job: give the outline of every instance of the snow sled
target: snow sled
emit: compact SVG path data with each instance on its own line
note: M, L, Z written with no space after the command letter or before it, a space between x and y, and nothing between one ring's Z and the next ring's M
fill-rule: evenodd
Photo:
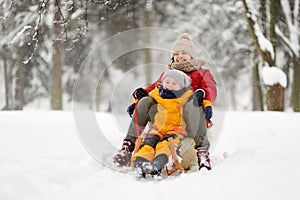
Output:
M134 168L134 161L132 158L138 151L142 146L147 133L143 132L138 138L135 143L135 147L132 153L129 151L124 151L119 151L122 155L122 163L119 159L117 163L114 158L114 163L118 165L117 167L124 169L126 168L128 173L133 174L139 178L147 178L151 177L155 179L162 180L160 179L166 178L170 176L178 176L183 173L189 173L199 171L201 168L205 168L210 171L210 166L204 165L206 164L201 165L200 169L197 163L189 169L184 169L180 164L182 159L179 154L178 147L179 146L175 145L173 137L168 137L168 144L167 149L168 147L171 153L168 162L162 170L158 172L153 170L153 166L151 166L150 162L146 162L145 165L140 168Z

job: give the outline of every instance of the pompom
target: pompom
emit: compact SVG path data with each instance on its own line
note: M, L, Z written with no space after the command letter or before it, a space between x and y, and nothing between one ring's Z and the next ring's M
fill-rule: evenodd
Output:
M179 40L183 39L190 40L191 40L191 36L187 33L183 33L180 37Z

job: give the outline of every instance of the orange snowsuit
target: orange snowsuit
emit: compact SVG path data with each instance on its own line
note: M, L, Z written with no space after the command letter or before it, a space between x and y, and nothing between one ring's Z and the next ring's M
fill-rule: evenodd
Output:
M155 157L161 154L165 154L169 157L171 153L168 147L168 137L173 137L176 144L178 144L181 138L188 135L185 129L186 125L183 116L183 109L189 98L193 94L192 90L188 89L181 96L177 98L166 99L161 97L159 93L159 89L157 86L149 95L157 102L157 112L154 117L154 122L147 133L146 137L157 136L157 143L153 145L144 144L133 156L133 161L138 156L146 159L151 162Z

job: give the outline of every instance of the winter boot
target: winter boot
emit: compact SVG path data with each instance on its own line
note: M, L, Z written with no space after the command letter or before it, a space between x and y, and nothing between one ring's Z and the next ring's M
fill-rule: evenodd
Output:
M153 165L153 163L148 162L144 162L142 166L143 170L146 174L152 175L152 176L160 173L162 171L160 170Z
M161 154L156 157L155 158L152 162L152 168L149 172L152 176L157 178L161 178L161 174L162 170L164 167L168 162L168 156L165 154Z
M142 173L139 172L139 168L138 170L139 174L143 176L144 178L148 175L152 175L151 176L156 179L161 179L161 169L158 169L153 163L147 162L143 162L142 165L141 170L140 170Z
M196 149L194 148L195 144L195 142L193 138L186 137L181 141L181 145L177 151L177 153L182 159L180 164L184 169L185 170L190 170L193 166L197 166L198 158L196 153Z
M168 162L168 156L165 154L161 154L157 156L156 156L152 162L155 167L156 168L161 171L163 168Z
M204 147L200 147L198 148L197 149L198 164L199 168L200 171L203 167L207 169L207 170L211 170L211 165L209 155L208 148Z
M118 151L118 152L114 157L113 159L115 163L116 163L120 166L130 166L130 164L132 153L134 149L134 144L129 141L123 141L122 149Z
M144 178L145 178L148 171L147 170L147 166L151 165L151 164L147 159L140 157L136 157L134 165L134 167L138 175Z

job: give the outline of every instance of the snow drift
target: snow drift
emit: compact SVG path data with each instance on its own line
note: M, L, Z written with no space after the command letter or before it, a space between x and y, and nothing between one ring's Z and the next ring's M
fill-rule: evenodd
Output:
M138 180L132 175L112 170L95 161L82 145L76 131L72 113L68 112L15 112L0 112L0 199L7 200L21 199L26 200L48 200L59 199L63 200L96 199L103 199L107 198L116 199L184 199L188 198L217 200L221 199L266 200L264 199L280 200L284 199L293 200L299 199L300 193L298 189L298 185L300 178L300 152L298 147L300 136L297 126L300 118L300 114L296 113L262 112L226 112L226 119L221 138L211 153L213 167L212 171L204 171L187 174L183 174L178 177L170 177L161 181L148 181ZM111 115L106 113L97 113L97 118L105 121L107 131L111 131L111 136L116 146L120 145L123 135L115 135L117 128Z

